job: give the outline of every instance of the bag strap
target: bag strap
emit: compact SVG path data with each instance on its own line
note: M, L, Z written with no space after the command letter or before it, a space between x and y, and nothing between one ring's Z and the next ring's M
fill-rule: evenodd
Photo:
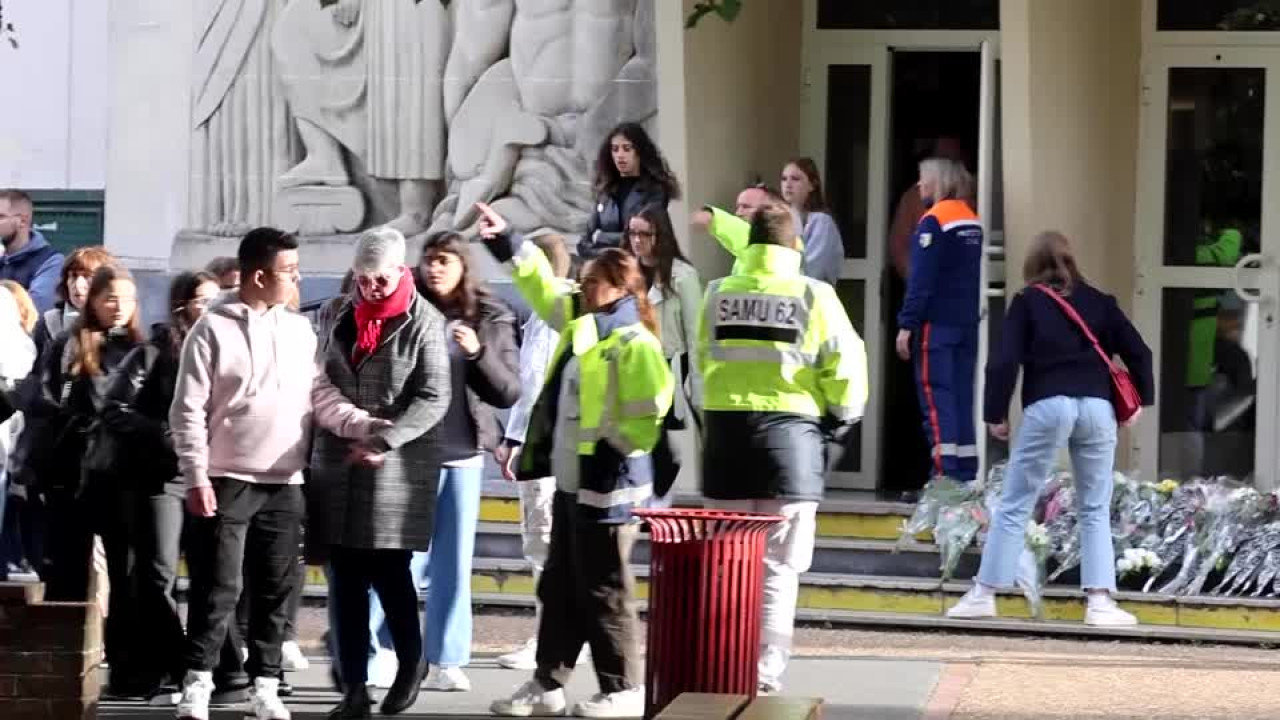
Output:
M1032 286L1054 300L1062 310L1064 314L1076 324L1094 348L1109 370L1115 371L1115 365L1111 357L1102 347L1100 343L1088 325L1078 313L1072 305L1046 284L1041 283Z

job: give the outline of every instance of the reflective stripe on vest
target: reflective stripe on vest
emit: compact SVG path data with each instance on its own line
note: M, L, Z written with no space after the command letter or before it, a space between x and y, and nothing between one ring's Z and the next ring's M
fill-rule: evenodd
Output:
M730 363L739 362L769 363L787 366L804 366L814 364L816 355L801 350L808 330L814 298L812 286L806 283L803 297L753 292L721 292L718 280L707 291L714 301L707 303L705 321L709 330L709 353L714 360ZM747 341L760 344L728 344L734 341Z

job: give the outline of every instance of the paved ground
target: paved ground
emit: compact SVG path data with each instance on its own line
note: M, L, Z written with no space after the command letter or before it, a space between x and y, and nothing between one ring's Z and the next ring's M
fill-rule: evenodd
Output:
M1190 720L1209 717L1216 720L1271 719L1280 717L1280 695L1272 692L1280 681L1280 658L1271 650L1250 648L1041 639L984 635L863 631L809 627L798 631L798 657L787 676L787 695L825 697L828 720L1065 720L1077 718ZM524 674L496 668L492 657L517 644L533 630L532 618L525 613L486 613L476 620L476 660L467 671L475 687L469 694L425 694L408 717L485 717L488 703L524 680ZM316 660L311 670L290 677L299 690L292 705L300 719L320 718L338 699L328 690L327 665L318 642L325 625L321 609L305 608L299 621L302 644ZM102 710L101 717L121 720L170 717L169 711L110 704ZM594 678L581 671L569 689L573 698L594 692ZM219 720L238 718L240 713L227 710L214 715Z

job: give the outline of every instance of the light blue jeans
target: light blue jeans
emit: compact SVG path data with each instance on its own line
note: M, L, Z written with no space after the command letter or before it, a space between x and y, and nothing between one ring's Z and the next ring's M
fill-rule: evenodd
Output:
M1025 409L1006 470L1002 496L988 534L978 575L979 582L989 587L1006 588L1014 585L1020 553L1024 550L1026 527L1042 487L1052 473L1058 448L1066 446L1069 450L1074 475L1081 553L1081 586L1086 589L1115 591L1115 558L1112 540L1110 514L1117 429L1113 407L1107 399L1056 396L1041 400Z
M415 553L410 567L418 586L428 588L423 624L423 658L429 664L444 667L460 667L469 664L471 658L472 626L471 577L476 533L478 524L484 467L443 467L441 471L430 552ZM379 648L391 649L392 645L383 610L375 595L371 605L371 636Z

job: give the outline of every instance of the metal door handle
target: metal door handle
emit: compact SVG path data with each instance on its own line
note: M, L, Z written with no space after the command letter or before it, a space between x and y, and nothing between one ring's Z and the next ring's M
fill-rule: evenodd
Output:
M1247 303L1260 303L1263 299L1262 291L1251 291L1244 288L1241 279L1240 271L1251 265L1262 267L1269 263L1269 259L1266 255L1259 253L1253 253L1244 256L1234 265L1232 278L1233 290L1240 299Z

